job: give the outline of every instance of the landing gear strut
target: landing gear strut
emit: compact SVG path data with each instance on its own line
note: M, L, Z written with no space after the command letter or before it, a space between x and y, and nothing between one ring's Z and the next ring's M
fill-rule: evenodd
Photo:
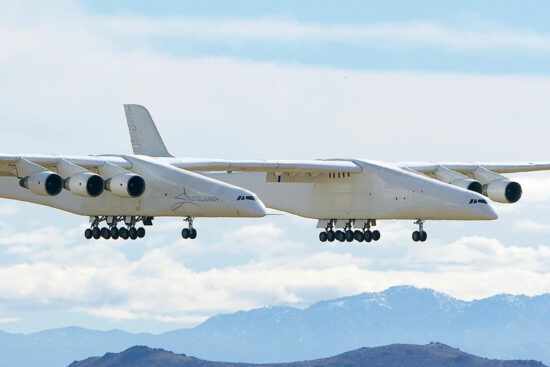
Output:
M424 229L424 223L426 223L422 220L420 219L415 222L419 227L419 231L414 231L412 235L412 238L414 242L426 242L428 237L427 233Z
M181 234L183 239L196 239L197 235L197 231L193 226L193 221L194 221L192 217L188 217L184 220L189 223L188 224L188 228L183 229Z

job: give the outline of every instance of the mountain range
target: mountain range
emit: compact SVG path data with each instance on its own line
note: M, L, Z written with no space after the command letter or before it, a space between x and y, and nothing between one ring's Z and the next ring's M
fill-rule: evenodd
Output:
M440 343L431 343L425 346L415 345L393 345L382 347L364 348L323 359L282 364L260 365L206 361L180 354L176 354L159 349L153 349L146 347L134 347L117 354L109 353L101 357L93 357L80 362L74 362L68 367L256 367L362 367L366 366L375 367L513 367L545 367L542 363L534 361L509 361L491 360L468 354Z
M318 359L367 346L376 346L396 343L411 344L426 344L436 340L475 354L500 359L535 359L550 364L550 294L534 297L503 295L472 301L462 301L432 290L401 286L378 293L367 293L345 298L320 302L304 309L289 307L270 307L216 316L193 328L173 331L158 335L129 333L122 331L97 331L78 328L55 329L27 335L0 333L0 365L27 367L40 365L49 366L65 366L73 361L108 352L117 352L139 344L193 355L203 359L263 363Z

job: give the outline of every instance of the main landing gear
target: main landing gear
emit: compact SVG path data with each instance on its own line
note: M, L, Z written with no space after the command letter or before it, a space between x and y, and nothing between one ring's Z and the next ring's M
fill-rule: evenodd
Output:
M428 237L427 232L424 231L424 221L419 219L414 223L419 226L419 230L418 231L414 231L412 235L412 238L414 242L426 242Z
M152 225L152 217L120 216L97 216L90 218L91 227L85 230L84 234L86 239L93 239L98 240L102 238L106 240L110 239L135 240L144 238L146 234L145 228L136 226L140 221L146 226ZM123 222L125 226L119 228L117 224ZM101 222L105 222L106 226L100 228Z
M343 230L334 230L336 220L330 220L324 232L319 233L319 240L322 242L332 242L336 241L341 242L351 242L355 241L360 242L365 242L369 243L373 241L379 241L381 237L381 233L377 230L371 231L371 227L376 226L376 220L367 220L362 229L353 229L354 221L348 221Z
M197 235L197 231L193 226L193 219L192 217L188 217L184 220L189 223L188 224L188 228L183 229L181 234L183 239L196 239Z

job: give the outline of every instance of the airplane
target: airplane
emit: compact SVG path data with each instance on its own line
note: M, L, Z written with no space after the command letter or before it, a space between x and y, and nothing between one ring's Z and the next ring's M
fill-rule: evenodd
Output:
M424 228L426 220L450 220L473 221L495 220L499 217L489 201L510 204L517 203L524 193L520 184L507 178L504 174L550 170L550 163L501 164L489 163L411 163L393 164L362 159L322 159L303 161L247 161L177 158L170 154L149 111L143 105L127 104L124 108L134 154L151 157L174 167L195 172L214 179L248 189L256 194L268 208L316 220L321 242L365 242L380 241L381 232L375 228L380 220L413 220L419 229L412 232L412 241L417 242L427 242L428 235Z
M411 235L414 242L426 242L428 235L424 228L426 220L496 220L498 216L488 200L504 203L517 203L522 197L522 185L507 178L502 174L550 170L550 163L502 164L425 163L393 164L362 159L323 159L300 161L227 160L176 158L169 153L149 111L143 106L128 103L124 108L134 154L74 156L30 155L0 155L0 197L48 206L75 214L89 217L90 227L83 232L86 239L136 239L145 237L145 226L152 226L154 217L182 217L188 224L180 233L184 239L197 239L197 231L193 225L196 217L265 217L267 208L317 220L320 242L377 242L382 234L375 228L380 220L413 220L418 227Z

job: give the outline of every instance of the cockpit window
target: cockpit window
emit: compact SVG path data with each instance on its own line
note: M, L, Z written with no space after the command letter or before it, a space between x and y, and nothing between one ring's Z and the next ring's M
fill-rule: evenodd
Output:
M486 204L487 206L488 202L488 201L484 199L471 199L470 202L470 204Z
M254 196L248 195L244 196L246 195L242 195L237 198L237 201L247 200L251 201L255 201L256 200Z
M256 201L254 200L256 199L252 196L246 196L246 200Z

